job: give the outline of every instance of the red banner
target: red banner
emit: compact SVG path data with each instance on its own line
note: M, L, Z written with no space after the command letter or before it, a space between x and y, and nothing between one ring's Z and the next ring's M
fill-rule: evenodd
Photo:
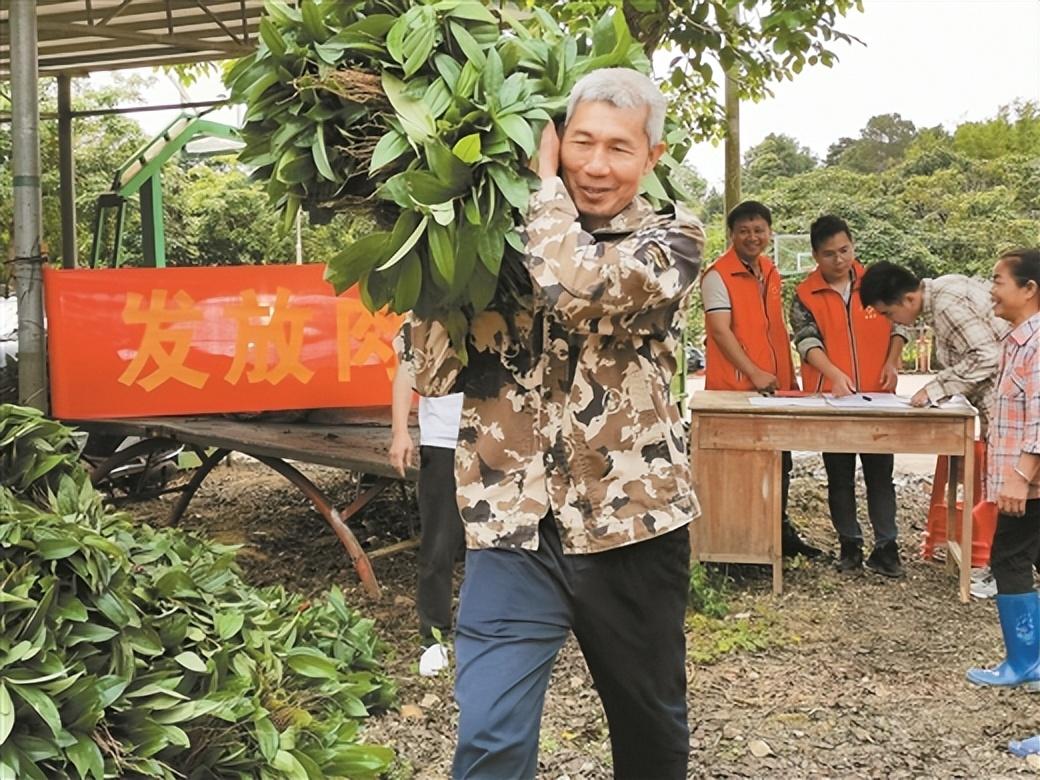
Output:
M54 416L78 419L389 405L395 360L391 344L402 317L367 312L354 289L338 297L322 277L322 265L142 269L46 270L45 279L51 393Z

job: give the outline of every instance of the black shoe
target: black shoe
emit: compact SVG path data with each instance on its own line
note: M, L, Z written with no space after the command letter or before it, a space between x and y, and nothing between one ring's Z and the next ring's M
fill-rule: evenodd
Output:
M904 571L899 555L897 543L893 540L876 547L866 561L866 567L872 571L887 577L894 578L903 577Z
M857 539L841 540L840 541L840 556L835 568L840 572L845 572L862 569L863 564L862 541Z
M802 555L807 558L814 558L818 557L822 554L822 550L804 541L799 535L797 531L792 524L785 522L782 527L782 557L794 557L798 555Z

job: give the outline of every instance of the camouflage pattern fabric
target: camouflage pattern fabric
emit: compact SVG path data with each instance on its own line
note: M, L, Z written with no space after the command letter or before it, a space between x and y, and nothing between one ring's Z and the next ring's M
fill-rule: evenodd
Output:
M677 405L669 390L684 322L686 299L698 275L705 235L698 219L685 212L659 216L640 198L592 235L581 228L575 206L560 179L548 180L532 198L526 221L527 263L535 292L528 308L508 314L492 310L479 313L469 325L469 362L464 368L440 323L412 318L403 328L396 345L401 358L413 361L419 394L438 396L462 389L465 395L456 459L458 500L469 548L538 548L538 521L552 510L566 553L598 552L651 538L686 524L701 514L691 483L686 437Z

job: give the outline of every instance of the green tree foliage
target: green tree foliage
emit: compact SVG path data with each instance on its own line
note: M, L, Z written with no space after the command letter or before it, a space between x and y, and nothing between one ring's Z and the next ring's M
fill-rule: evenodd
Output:
M995 118L987 121L965 123L958 127L953 136L953 147L955 151L969 157L984 159L994 159L1011 154L1036 155L1040 147L1040 104L1032 102L1021 102L1007 107L1003 107Z
M1023 141L1040 135L1040 115L1036 104L1028 103L1002 110L993 119L961 125L951 135L939 129L924 130L908 142L900 155L890 158L882 172L862 172L844 165L826 167L778 181L757 194L774 209L775 227L779 232L804 233L815 217L832 212L845 218L856 233L858 252L867 261L886 259L906 265L922 274L961 273L987 275L996 255L1008 246L1040 244L1040 143L1029 147Z
M832 45L858 42L836 26L843 15L863 8L861 0L772 0L769 4L753 0L584 0L563 3L527 0L528 6L545 8L564 22L593 20L609 8L620 7L634 38L642 44L648 57L658 50L673 53L666 81L675 95L675 109L696 140L721 138L724 130L724 108L720 100L722 74L733 73L743 99L758 100L770 95L773 82L792 79L807 65L832 65L839 59Z
M911 121L904 119L897 113L872 116L857 139L843 137L830 147L826 160L826 165L836 165L863 173L877 173L885 170L903 158L910 144L917 136L917 129Z
M78 252L84 257L89 252L96 195L110 188L115 167L144 143L145 136L137 122L126 116L108 115L75 119L73 125L75 149ZM57 121L43 118L40 123L41 188L43 195L43 235L51 258L61 261L61 222L59 202L58 145ZM103 87L86 87L73 96L73 109L78 110L113 108L131 101L139 103L146 82L138 78L118 79ZM13 203L10 156L11 123L0 123L0 249L6 258L13 228ZM41 80L40 113L56 112L56 88L53 80ZM132 233L139 232L139 215L133 210L128 216L127 230Z
M817 160L810 150L788 135L770 133L763 141L746 151L742 173L742 186L747 193L755 193L767 187L777 180L794 176L814 169L817 165Z

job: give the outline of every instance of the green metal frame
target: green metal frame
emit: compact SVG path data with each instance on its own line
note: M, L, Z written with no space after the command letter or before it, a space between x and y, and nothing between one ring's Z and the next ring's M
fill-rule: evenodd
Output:
M195 138L199 136L219 137L234 140L240 139L237 128L203 118L199 115L182 113L154 138L139 149L116 171L111 191L102 194L97 198L90 263L92 269L102 262L108 242L103 241L103 229L111 212L115 210L115 229L107 264L115 268L121 264L125 219L126 203L129 198L139 194L141 210L143 259L146 264L153 267L166 267L166 249L164 229L161 170L163 165Z

